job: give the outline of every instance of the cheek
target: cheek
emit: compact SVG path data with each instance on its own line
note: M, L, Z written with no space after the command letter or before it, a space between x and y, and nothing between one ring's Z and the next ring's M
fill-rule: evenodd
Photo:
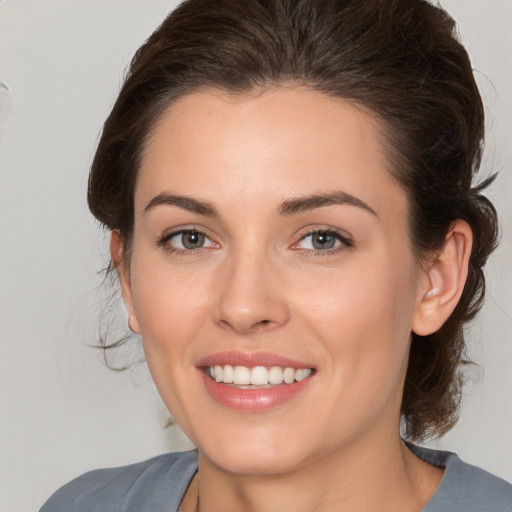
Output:
M183 412L195 405L194 397L199 394L199 390L193 388L197 381L194 360L195 340L199 339L205 322L208 307L204 280L197 277L171 273L164 268L158 269L156 265L138 265L135 261L132 282L135 315L137 316L147 364L158 391L167 407L183 428L187 428L189 413Z
M312 286L308 294L312 302L297 307L310 313L303 318L307 324L302 331L311 333L312 345L321 344L325 355L328 379L326 394L333 398L323 402L315 412L318 420L328 425L325 435L336 437L336 431L342 424L347 431L357 432L374 423L380 417L395 421L400 404L407 365L414 296L411 280L406 276L395 275L392 266L366 267L365 273L353 270L343 278L329 283L328 296ZM384 411L391 411L390 416Z
M295 310L302 312L309 331L314 333L311 338L322 342L340 379L360 379L369 382L386 379L386 374L398 377L407 358L411 327L415 304L415 271L412 263L389 257L381 257L376 261L362 261L360 265L351 265L339 271L337 276L303 285L291 295L296 298Z
M177 271L168 265L151 258L138 257L135 254L132 262L132 289L134 310L137 318L147 360L151 371L169 371L171 366L177 368L186 364L191 358L190 352L193 347L191 343L205 324L209 305L209 286L204 274Z
M370 330L377 329L384 329L388 326L396 327L403 324L409 325L415 305L415 270L410 262L383 256L379 258L363 258L342 268L316 275L312 274L307 280L296 280L297 284L290 296L296 303L295 309L305 312L315 321L318 326L333 330L340 329Z

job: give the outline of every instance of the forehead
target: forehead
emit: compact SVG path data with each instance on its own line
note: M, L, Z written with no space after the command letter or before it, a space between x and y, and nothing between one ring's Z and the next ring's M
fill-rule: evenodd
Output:
M148 140L143 157L136 189L136 202L139 206L164 190L190 195L219 193L219 198L226 199L269 200L273 197L282 201L291 196L340 188L366 201L384 206L389 199L385 194L398 195L402 194L389 172L381 141L381 127L377 117L349 102L327 96L323 93L303 88L279 88L254 94L235 95L215 90L195 92L181 98L171 105L154 128Z

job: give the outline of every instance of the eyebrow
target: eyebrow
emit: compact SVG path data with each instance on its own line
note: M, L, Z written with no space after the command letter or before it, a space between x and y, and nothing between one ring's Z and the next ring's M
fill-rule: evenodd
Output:
M326 206L335 205L349 205L357 207L367 211L378 218L377 213L368 205L360 199L343 191L334 191L334 192L315 194L297 198L292 198L285 201L280 208L280 214L286 216Z
M343 191L333 191L335 192L316 194L295 198L290 198L282 203L279 213L283 216L288 216L310 210L332 205L349 205L357 207L367 211L378 218L377 213L368 205L363 201L356 197ZM200 215L212 217L220 217L219 213L215 207L208 202L202 201L186 196L165 193L161 193L153 198L144 209L144 213L157 206L164 205L176 206L186 210Z
M218 211L210 203L194 199L190 197L165 193L161 193L153 198L144 209L145 212L159 205L165 205L176 206L191 212L206 216L214 217L218 217L219 215Z

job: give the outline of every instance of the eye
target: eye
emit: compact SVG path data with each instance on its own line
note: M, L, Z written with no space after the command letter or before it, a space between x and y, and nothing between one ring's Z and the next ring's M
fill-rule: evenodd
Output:
M352 246L352 242L349 239L337 232L332 230L317 230L312 232L305 234L293 248L306 250L309 251L323 251L325 252L338 250L345 246L348 247Z
M160 241L160 245L166 246L168 249L173 250L189 251L201 249L209 247L214 247L217 245L210 238L203 233L197 230L187 229L189 230L182 230L168 234Z

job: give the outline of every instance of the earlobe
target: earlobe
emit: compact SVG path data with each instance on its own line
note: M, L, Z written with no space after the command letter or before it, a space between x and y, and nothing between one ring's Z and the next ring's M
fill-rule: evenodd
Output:
M425 285L419 292L420 296L413 320L412 329L417 335L425 336L436 332L447 320L455 308L462 294L467 277L469 260L472 247L472 232L470 227L464 220L455 221L446 237L444 245L440 251L429 263L426 273Z
M139 328L133 305L133 300L131 286L130 274L127 260L125 256L125 249L123 240L118 230L113 230L111 235L110 250L112 260L118 273L123 299L128 315L128 326L131 331L135 333L139 333Z

